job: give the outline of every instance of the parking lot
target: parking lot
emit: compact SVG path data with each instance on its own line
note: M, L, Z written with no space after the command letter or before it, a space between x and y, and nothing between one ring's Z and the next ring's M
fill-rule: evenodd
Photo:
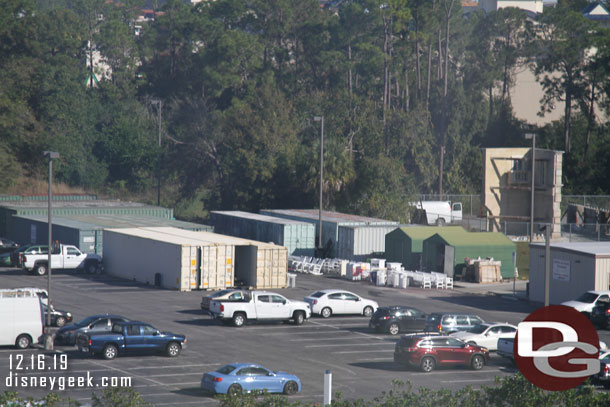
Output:
M199 305L203 291L183 293L158 289L105 275L86 275L60 271L53 274L52 301L56 308L72 311L76 321L93 314L113 313L150 323L161 330L185 334L188 339L187 348L176 358L161 356L121 356L111 361L80 355L75 347L59 346L55 349L68 355L67 370L29 373L25 375L65 376L93 376L94 388L66 389L57 393L84 403L90 401L92 391L99 390L103 377L129 377L133 388L156 406L171 405L213 405L218 402L200 392L199 383L203 373L230 362L254 362L274 370L282 370L299 375L303 384L303 391L290 399L321 402L323 393L323 377L326 370L333 372L333 392L341 392L344 399L373 398L390 389L392 380L409 381L416 387L460 389L465 386L493 385L495 376L512 375L516 369L496 354L492 354L491 362L480 371L458 368L440 368L428 374L402 368L392 361L395 337L375 333L368 328L368 319L363 317L312 318L303 325L279 324L250 325L240 328L222 325L201 312ZM298 275L296 288L276 290L289 298L301 300L314 291L325 288L344 288L376 301L381 305L411 305L426 312L451 311L475 313L487 321L500 321L516 324L536 308L523 301L518 301L500 296L484 295L462 289L446 290L399 289L373 286L365 282L351 282L335 278ZM17 269L0 268L0 288L37 287L46 288L47 278L27 274ZM0 389L6 390L5 379L9 374L9 356L17 354L29 355L43 353L42 349L18 350L8 347L0 347ZM48 393L47 389L11 388L23 395L42 396ZM599 331L600 339L610 344L610 331Z

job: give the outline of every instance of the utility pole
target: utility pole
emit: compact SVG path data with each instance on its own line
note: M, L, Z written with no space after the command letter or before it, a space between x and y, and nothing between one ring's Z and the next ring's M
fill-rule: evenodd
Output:
M535 186L535 160L536 138L536 133L525 133L525 139L532 139L532 147L531 170L531 186L530 209L530 237L529 235L530 244L533 243L534 233L534 220Z
M323 205L323 162L324 140L324 116L314 116L314 121L321 121L320 146L320 176L319 199L319 235L318 248L321 250L323 247L322 219Z
M160 206L160 199L161 177L161 171L160 167L161 163L161 145L162 115L162 100L156 98L151 100L151 104L157 105L158 119L158 137L157 160L157 166L156 170L157 174L157 206Z
M48 293L46 309L47 310L46 321L47 328L51 326L51 288L52 266L52 185L53 163L53 159L59 158L59 153L50 151L44 151L43 156L48 158L49 170L48 177L48 250L47 283L47 295ZM53 336L45 330L45 337L44 344L46 350L53 350Z

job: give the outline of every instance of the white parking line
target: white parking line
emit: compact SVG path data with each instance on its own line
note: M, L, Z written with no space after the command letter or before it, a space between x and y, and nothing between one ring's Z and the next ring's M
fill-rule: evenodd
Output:
M93 361L91 361L91 363L97 366L106 367L110 368L111 370L115 370L122 373L126 375L132 375L139 378L143 380L147 380L159 385L163 386L164 384L155 380L147 378L146 376L137 375L132 372L127 371L123 369L120 369L116 367L112 366L106 366L99 362Z
M357 351L346 351L332 352L330 353L337 354L345 354L364 353L392 353L395 351L393 350L361 350Z
M176 368L195 367L216 366L220 365L220 363L212 363L208 364L197 364L183 365L179 365L171 366L173 365L153 366L146 366L140 367L128 368L126 369L130 371L132 370L153 369L157 369Z
M302 331L296 332L296 335L308 335L329 334L345 334L345 332L344 331L336 330L337 329L329 330L320 330L323 328L317 328L315 329L320 329L319 331L303 332ZM293 332L283 332L279 333L272 332L268 333L264 333L260 334L257 335L264 336L268 336L289 335L295 335L295 333Z
M394 349L395 345L394 343L381 342L383 343L363 343L351 344L347 345L347 346L351 347L356 346L390 346ZM346 347L346 345L345 344L323 344L319 345L306 345L305 348L312 348L331 347Z
M192 372L188 373L173 373L163 374L149 375L145 376L146 378L157 377L177 376L184 376L193 375L202 376L202 372Z
M340 338L309 338L295 339L291 339L290 342L299 342L320 341L336 341ZM354 337L343 337L342 336L341 341L348 340L357 340L362 341L361 337L356 336ZM345 331L341 333L345 334ZM326 345L322 345L320 346L324 346ZM305 346L308 347L310 346Z
M319 322L314 321L310 321L311 323L329 328L333 328L339 330L343 328L335 326ZM358 332L352 332L352 333L366 337L380 340L381 338L377 336L369 334Z
M355 361L383 361L381 360L388 361L392 361L392 359L386 357L384 358L368 358L358 359Z

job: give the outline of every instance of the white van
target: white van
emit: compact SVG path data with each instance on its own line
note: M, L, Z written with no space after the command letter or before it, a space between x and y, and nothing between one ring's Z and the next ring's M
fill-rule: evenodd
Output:
M415 203L415 207L420 210L424 210L426 215L427 225L434 225L443 226L446 224L462 221L462 206L461 202L441 201L420 201Z
M40 297L35 292L17 290L0 290L0 345L13 345L20 349L28 348L31 344L40 342L41 337L44 333L44 323L42 306Z

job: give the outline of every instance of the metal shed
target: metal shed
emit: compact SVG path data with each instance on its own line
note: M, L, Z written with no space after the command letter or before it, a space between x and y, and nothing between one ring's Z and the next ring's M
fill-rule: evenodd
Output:
M324 245L330 245L331 249L328 254L330 256L338 256L339 226L364 226L368 225L375 226L384 226L397 225L398 222L362 216L329 211L322 211L322 229ZM319 211L315 209L266 209L260 211L261 214L311 223L315 226L316 238L317 243L319 230Z
M200 241L212 243L232 245L235 247L234 268L236 283L260 289L273 288L285 288L287 284L288 256L287 248L270 243L261 242L214 233L183 230L172 228L158 227L143 229L189 238Z
M313 224L305 222L239 211L212 211L210 223L214 226L215 232L222 234L265 242L272 242L279 245L287 247L289 255L304 256L313 256L315 248L315 228Z
M52 211L54 216L102 215L106 214L125 215L149 216L168 219L173 219L173 209L147 205L139 203L114 200L55 200L54 198ZM40 215L47 216L48 205L46 200L17 200L15 201L0 201L0 235L6 236L7 234L11 216L16 215L23 216Z
M53 217L53 239L65 244L75 245L82 251L86 253L94 253L103 254L103 228L126 228L160 226L166 226L198 231L213 231L213 227L206 225L170 219L147 216L140 216L108 214L106 215L80 215L60 217ZM27 216L11 216L9 223L9 231L7 236L13 240L21 243L48 244L48 216L36 215Z
M421 270L423 266L422 251L423 253L423 241L437 233L445 231L460 230L464 233L468 233L465 229L460 226L446 226L442 227L434 226L408 226L395 229L385 235L385 259L389 262L400 262L406 270Z
M550 244L550 276L549 303L558 304L564 301L574 300L583 293L589 290L610 290L610 242L559 242ZM545 244L529 244L530 254L530 267L529 300L544 303L545 291Z
M218 289L234 286L234 270L235 246L231 244L215 243L189 237L180 236L180 229L166 228L176 233L170 233L143 228L128 228L124 229L104 229L104 259L105 269L109 274L157 286L184 291L196 289Z
M396 228L394 225L390 226L371 226L366 225L362 226L338 226L338 235L336 257L349 260L362 261L368 258L381 255L385 252L385 235Z
M510 239L500 232L464 232L462 229L442 231L424 240L423 245L423 253L424 265L427 271L443 272L452 278L456 269L464 267L464 258L475 259L479 257L484 258L493 258L502 262L501 267L501 274L503 278L510 278L514 277L513 254L516 250L516 246Z

